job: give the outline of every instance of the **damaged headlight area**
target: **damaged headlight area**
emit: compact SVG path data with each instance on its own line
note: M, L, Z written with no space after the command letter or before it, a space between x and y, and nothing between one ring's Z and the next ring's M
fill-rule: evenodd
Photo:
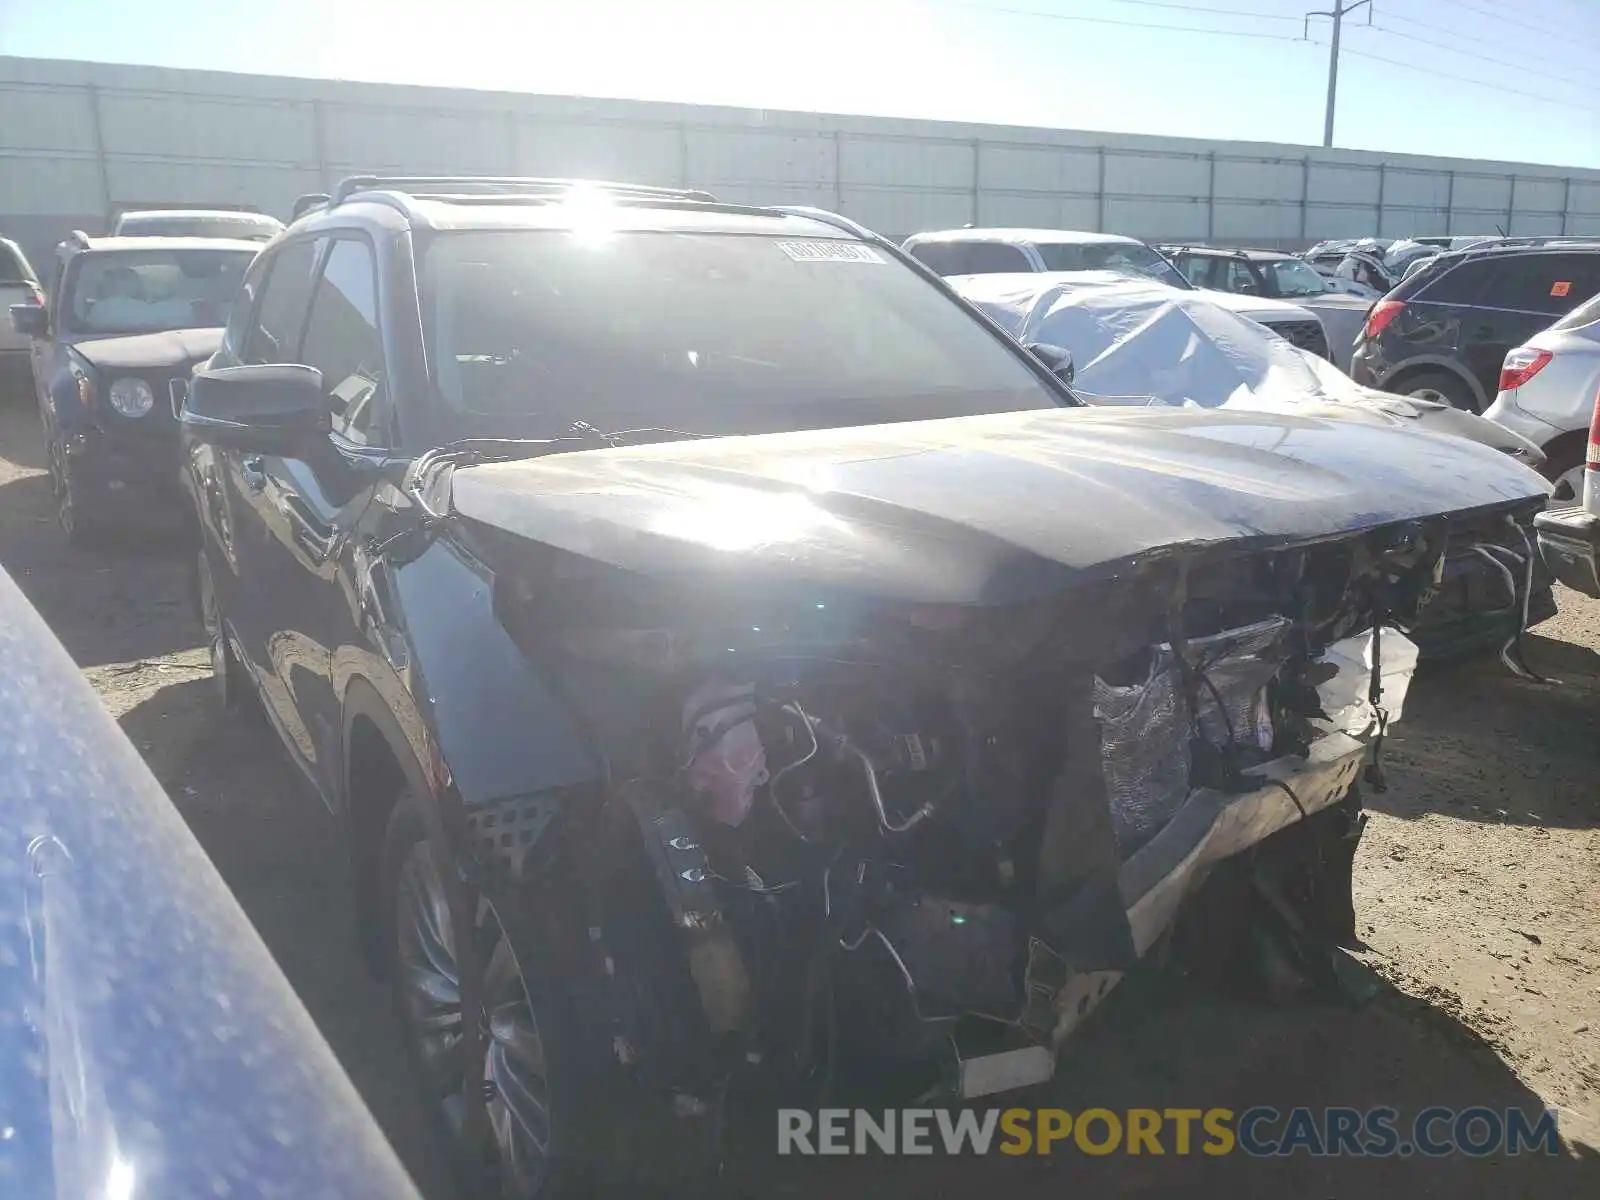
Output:
M1172 556L1057 598L1008 606L914 607L669 587L568 556L496 578L496 611L523 651L557 675L608 767L607 828L625 831L592 867L592 934L603 955L619 1059L683 1092L710 1096L753 1067L781 1083L816 1085L850 1069L904 1070L909 1088L971 1097L1040 1082L1052 1073L1057 1047L1145 954L1168 938L1230 861L1264 865L1275 921L1326 947L1354 937L1349 871L1361 825L1360 786L1383 786L1376 757L1386 730L1400 716L1418 651L1404 631L1433 596L1449 540L1443 523L1403 526L1271 553ZM618 908L646 874L663 923Z

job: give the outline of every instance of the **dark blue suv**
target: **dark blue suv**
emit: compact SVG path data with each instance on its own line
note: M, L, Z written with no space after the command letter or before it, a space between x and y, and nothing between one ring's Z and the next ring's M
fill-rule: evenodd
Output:
M1552 241L1542 244L1506 244L1442 254L1432 259L1373 306L1357 341L1349 373L1357 382L1383 390L1449 404L1466 411L1481 413L1497 395L1499 375L1506 353L1600 291L1600 244Z

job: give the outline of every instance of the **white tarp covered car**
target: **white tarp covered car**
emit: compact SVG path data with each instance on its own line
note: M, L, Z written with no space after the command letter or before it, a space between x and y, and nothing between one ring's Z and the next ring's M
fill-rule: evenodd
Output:
M1075 390L1097 401L1124 404L1158 403L1300 413L1447 433L1491 445L1535 467L1544 460L1537 446L1495 423L1449 406L1394 395L1362 386L1321 357L1303 351L1254 322L1214 303L1209 293L1180 291L1113 272L960 276L947 281L1021 342L1057 346L1072 353Z
M1495 423L1446 405L1393 395L1362 386L1327 361L1297 348L1263 327L1212 302L1206 293L1180 291L1120 274L1096 273L957 276L946 281L1023 344L1059 348L1071 353L1074 390L1092 402L1120 405L1160 404L1298 414L1452 435L1490 446L1537 468L1544 456L1534 444ZM1466 547L1448 562L1440 602L1429 614L1431 627L1414 634L1429 655L1450 655L1501 643L1527 625L1546 619L1556 611L1547 578L1534 577L1529 549L1516 535L1487 559Z

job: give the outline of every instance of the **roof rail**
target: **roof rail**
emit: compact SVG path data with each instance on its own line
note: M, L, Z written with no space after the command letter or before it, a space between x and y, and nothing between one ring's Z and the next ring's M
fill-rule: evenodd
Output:
M307 212L327 206L330 202L330 196L326 193L307 193L296 198L291 211L291 221L296 220Z
M388 189L432 197L446 197L452 194L523 195L531 197L559 196L578 188L591 188L603 191L619 199L664 199L716 203L716 197L702 190L665 188L594 180L558 178L472 176L393 176L372 174L347 177L338 184L328 202L328 207L337 207L359 192Z

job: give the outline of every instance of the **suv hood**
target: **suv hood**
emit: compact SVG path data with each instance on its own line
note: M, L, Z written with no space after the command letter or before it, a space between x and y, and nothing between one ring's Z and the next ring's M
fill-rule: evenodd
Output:
M73 342L72 351L101 371L139 371L171 367L208 358L219 348L224 331L220 327L173 330L123 336L99 337Z
M450 495L456 513L534 541L637 573L794 584L921 603L995 604L1040 597L1166 557L1238 552L1326 540L1396 522L1456 513L1541 508L1547 487L1536 473L1502 454L1468 441L1285 415L1087 408L1022 412L932 421L573 452L454 470Z
M1295 320L1319 320L1312 311L1295 303L1264 297L1238 294L1212 289L1198 288L1194 290L1207 300L1235 313L1266 324Z

